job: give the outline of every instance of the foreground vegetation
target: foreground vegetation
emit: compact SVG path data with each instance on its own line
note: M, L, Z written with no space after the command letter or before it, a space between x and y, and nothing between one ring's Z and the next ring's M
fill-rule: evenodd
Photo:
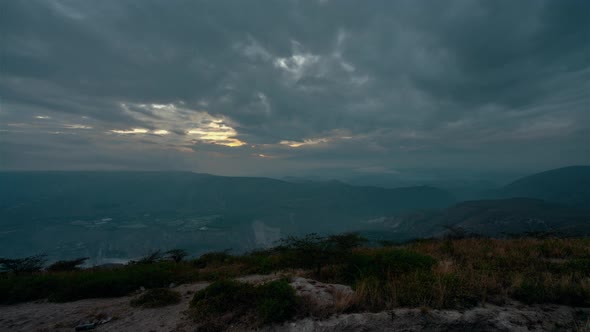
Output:
M135 300L134 305L151 307L178 303L178 294L165 289L172 283L177 284L198 281L214 281L209 287L195 295L191 303L192 316L203 325L215 330L218 322L253 326L287 320L298 314L305 314L304 301L296 296L286 278L257 286L229 280L242 275L277 273L305 276L324 282L351 285L355 295L339 306L341 311L378 311L400 307L449 308L466 308L485 302L502 304L511 299L529 303L552 303L576 306L590 306L590 238L544 238L497 239L475 238L421 240L401 245L386 244L369 246L364 239L354 233L327 237L312 234L305 237L292 237L284 239L275 248L234 256L226 251L205 254L198 258L186 260L184 252L175 250L169 258L156 252L143 259L115 269L80 269L74 262L62 261L52 267L39 272L32 263L44 261L39 257L22 261L25 267L20 269L14 260L2 260L13 265L4 265L4 269L17 266L12 271L0 274L0 303L7 304L46 298L52 301L67 301L96 297L115 297L129 294L143 287L156 290L146 292Z
M223 330L228 326L256 327L266 324L280 322L290 319L296 313L298 302L295 291L289 284L288 280L283 279L273 281L260 285L255 285L229 280L216 281L205 289L195 294L191 302L191 314L200 324L200 330Z

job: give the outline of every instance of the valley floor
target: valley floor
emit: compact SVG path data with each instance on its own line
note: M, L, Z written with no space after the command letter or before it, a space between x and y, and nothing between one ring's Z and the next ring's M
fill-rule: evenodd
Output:
M489 331L590 331L590 308L579 308L556 305L523 305L517 302L510 302L503 306L485 305L465 310L397 309L388 312L343 314L320 320L308 318L261 329L266 332L292 331L445 331L466 330ZM89 299L66 303L32 302L6 306L0 306L0 331L71 331L81 322L112 318L111 320L97 327L95 331L195 331L195 324L186 315L190 300L195 292L206 287L208 283L200 282L178 286L174 289L182 294L182 300L179 304L153 309L134 308L129 305L132 296L107 299ZM295 282L310 295L324 294L325 287L341 287L341 285L327 285L307 279L300 278ZM275 279L274 275L255 275L240 278L241 281L254 282Z

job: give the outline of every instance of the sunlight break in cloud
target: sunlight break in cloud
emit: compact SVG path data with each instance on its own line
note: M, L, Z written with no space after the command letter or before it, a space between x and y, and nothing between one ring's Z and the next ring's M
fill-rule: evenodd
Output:
M118 134L128 135L129 134L143 134L148 133L148 131L147 129L139 128L131 128L133 129L121 130L110 130L110 132Z
M187 133L189 135L195 135L198 140L214 143L214 144L223 145L231 147L237 147L247 144L234 137L238 134L235 129L225 124L220 120L216 120L209 123L207 126L188 130Z
M196 110L183 107L184 103L179 101L179 103L161 104L130 104L124 103L120 105L129 115L151 127L161 128L159 129L150 131L146 129L136 128L125 130L110 131L119 134L144 134L149 133L160 136L174 136L170 139L178 140L188 143L196 141L231 147L238 147L247 143L235 138L238 134L231 123L229 119L222 117L217 117L210 115L207 111ZM186 136L170 134L180 131L184 132Z
M159 130L154 130L152 133L156 135L168 135L170 132L167 130L161 129L157 129Z
M69 129L94 129L92 128L94 127L85 125L79 124L66 124L62 127Z
M296 148L309 145L316 145L322 143L326 143L330 141L330 139L326 138L319 138L317 139L305 139L302 141L294 141L286 140L280 141L281 146L282 145L286 145L293 148Z

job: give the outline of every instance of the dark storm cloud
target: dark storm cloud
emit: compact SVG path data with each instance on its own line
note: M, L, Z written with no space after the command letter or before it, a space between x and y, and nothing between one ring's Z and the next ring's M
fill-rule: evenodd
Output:
M0 71L2 168L172 168L238 174L285 171L331 163L345 167L430 165L445 167L473 166L530 168L589 162L590 118L590 6L587 1L372 1L368 2L348 1L67 1L3 1L0 5ZM240 170L231 163L240 160Z

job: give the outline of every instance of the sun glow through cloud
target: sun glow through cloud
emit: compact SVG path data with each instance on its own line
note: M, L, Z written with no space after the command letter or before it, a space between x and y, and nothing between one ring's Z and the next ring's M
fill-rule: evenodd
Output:
M85 125L79 124L67 124L62 127L69 129L94 129L92 128L94 127Z
M309 145L317 145L317 144L329 142L329 138L319 138L317 139L305 139L302 141L294 141L286 140L280 141L280 145L285 145L294 148L296 148Z
M131 128L133 129L121 130L110 130L110 132L118 134L128 135L131 134L143 134L148 133L148 131L147 129L139 128Z
M237 147L247 144L237 138L238 133L234 128L231 120L224 117L216 117L211 115L206 111L191 109L184 107L184 102L180 101L176 103L164 104L133 104L121 103L122 109L132 117L150 127L160 128L152 130L140 128L135 128L120 130L109 130L113 133L126 135L139 134L152 134L156 136L166 137L166 141L170 144L185 144L206 143L232 147Z
M196 136L200 140L220 145L223 145L231 147L237 147L247 144L234 137L237 135L237 131L231 127L226 125L219 120L211 122L206 126L202 128L197 128L188 130L186 134Z

